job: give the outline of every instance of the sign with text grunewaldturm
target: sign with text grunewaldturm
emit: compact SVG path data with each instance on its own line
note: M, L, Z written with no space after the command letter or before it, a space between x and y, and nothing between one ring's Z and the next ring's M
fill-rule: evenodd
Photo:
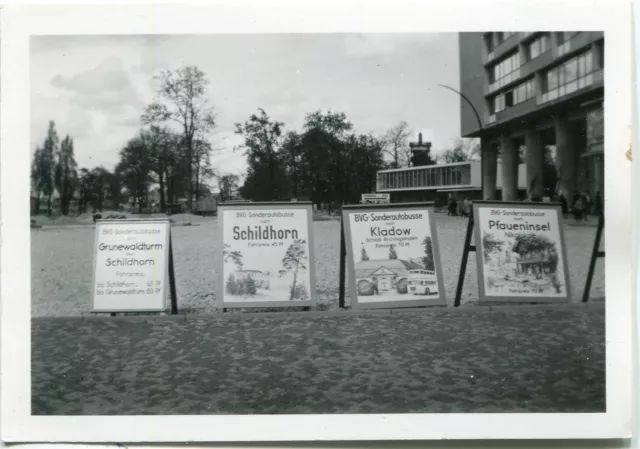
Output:
M156 220L98 220L96 226L96 242L94 262L93 312L124 312L163 311L167 309L168 256L170 224L168 219Z
M411 204L344 206L343 211L343 220L345 232L351 304L354 309L373 308L415 307L429 305L446 305L445 296L432 203Z
M569 272L566 258L561 206L553 203L507 203L482 201L474 203L474 217L480 300L487 302L567 302L570 298Z
M316 297L315 287L312 221L312 207L310 203L300 202L266 203L222 204L219 209L219 234L218 293L223 308L276 307L309 307L315 305Z

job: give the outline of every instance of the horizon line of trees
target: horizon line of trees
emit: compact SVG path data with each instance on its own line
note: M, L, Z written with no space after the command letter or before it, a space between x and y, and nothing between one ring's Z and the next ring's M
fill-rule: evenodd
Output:
M316 204L336 205L359 201L361 194L376 192L376 174L379 169L409 167L411 157L409 125L403 120L379 137L370 134L357 134L345 113L319 110L306 114L302 130L285 132L285 124L272 119L261 107L243 123L235 123L235 133L243 138L243 144L233 149L243 153L248 163L242 186L239 175L217 171L211 164L211 155L218 151L209 140L209 136L216 126L216 118L207 96L208 78L197 66L186 66L175 71L164 71L154 78L158 83L157 100L146 106L140 117L141 129L119 150L119 160L113 171L103 167L79 168L75 159L73 139L67 135L60 143L54 121L50 121L46 139L34 152L31 171L32 196L35 210L39 212L42 199L47 202L47 214L51 215L54 195L58 194L61 212L67 216L72 201L77 200L79 213L91 210L102 210L105 204L117 205L128 201L139 211L148 206L150 191L155 187L159 192L159 211L164 212L179 199L186 197L188 212L194 211L193 202L212 193L211 180L217 179L219 200L224 201L234 198L238 192L243 198L256 201L267 201L297 198L310 200ZM436 158L441 162L457 162L479 157L479 145L473 146L461 140Z

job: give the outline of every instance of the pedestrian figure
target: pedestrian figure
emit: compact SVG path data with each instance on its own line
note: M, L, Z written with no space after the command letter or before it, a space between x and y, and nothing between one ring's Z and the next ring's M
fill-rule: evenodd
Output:
M379 295L378 280L378 279L374 277L373 280L373 291L375 295Z
M602 213L602 197L600 191L598 190L595 195L594 206L594 214L598 216Z
M468 198L467 196L463 202L463 216L465 217L469 217L470 213L471 203Z
M584 194L583 195L584 203L585 210L583 216L584 221L588 221L588 215L590 214L592 207L592 201L588 191L585 190Z
M585 201L582 195L577 192L574 195L574 201L572 209L574 217L576 222L580 222L583 218L585 211L586 206Z
M564 195L562 194L560 194L558 198L558 200L561 204L562 214L565 219L568 212L567 201Z

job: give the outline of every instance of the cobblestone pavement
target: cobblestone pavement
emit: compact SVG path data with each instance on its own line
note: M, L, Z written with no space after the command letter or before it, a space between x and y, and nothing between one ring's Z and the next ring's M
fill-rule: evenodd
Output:
M586 306L446 309L399 313L265 315L119 319L39 318L32 319L32 413L37 415L190 414L399 413L494 412L605 412L605 344L603 303Z
M33 317L56 316L77 316L91 309L91 289L95 230L91 228L47 229L32 229L31 236L32 287L31 313ZM179 309L195 313L212 314L219 313L215 299L215 260L217 252L216 241L217 223L215 219L206 219L194 226L176 226L172 228ZM314 222L315 242L316 289L319 297L318 306L325 310L337 309L338 302L340 223L334 220ZM453 305L460 266L467 221L463 218L436 214L440 252L447 302ZM566 244L573 298L577 301L581 299L596 231L596 226L572 226L570 220L565 226ZM475 254L470 254L462 297L462 305L477 305L478 292ZM600 260L596 266L592 288L592 297L604 297L604 263ZM595 218L591 217L591 224L595 225Z

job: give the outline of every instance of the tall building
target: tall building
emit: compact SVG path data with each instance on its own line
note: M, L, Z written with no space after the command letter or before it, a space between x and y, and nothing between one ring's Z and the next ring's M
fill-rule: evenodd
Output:
M515 200L518 195L518 166L522 155L526 166L527 190L533 197L542 196L545 186L544 169L545 147L555 148L555 161L557 172L557 185L553 186L571 202L575 191L590 191L593 196L598 190L604 196L604 122L603 118L604 82L604 32L492 32L488 33L460 33L459 39L461 110L461 136L480 138L482 148L483 198L496 199L498 159L501 161L502 200Z

